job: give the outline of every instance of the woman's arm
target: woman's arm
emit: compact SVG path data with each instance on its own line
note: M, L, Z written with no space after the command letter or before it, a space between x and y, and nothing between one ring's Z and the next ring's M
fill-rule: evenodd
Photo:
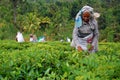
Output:
M75 44L78 49L83 49L80 47L80 43L78 37L79 39L78 34L78 28L76 27L74 27L73 34L73 39Z
M92 46L95 48L93 49L98 49L98 38L99 36L98 25L97 21L95 19L94 24L95 28L94 35L92 43Z

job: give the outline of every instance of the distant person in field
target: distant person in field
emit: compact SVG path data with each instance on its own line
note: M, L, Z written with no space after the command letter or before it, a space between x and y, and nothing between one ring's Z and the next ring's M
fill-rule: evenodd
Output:
M98 24L96 20L97 17L99 17L99 14L97 13L94 14L93 8L89 6L84 6L77 14L75 20L75 24L73 32L73 39L71 43L71 46L74 47L79 51L87 51L91 53L93 53L97 51L98 51L98 37L99 33L98 28Z
M24 42L24 38L21 32L17 32L16 39L17 42Z
M37 42L37 39L36 35L30 34L30 40L28 41L33 42Z
M38 42L37 36L35 35L33 35L34 42Z

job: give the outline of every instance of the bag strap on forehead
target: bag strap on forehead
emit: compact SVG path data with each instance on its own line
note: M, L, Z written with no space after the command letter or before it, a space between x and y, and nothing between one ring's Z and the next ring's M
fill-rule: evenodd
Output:
M82 12L86 10L91 11L89 12L93 12L93 8L89 6L84 6L81 10Z

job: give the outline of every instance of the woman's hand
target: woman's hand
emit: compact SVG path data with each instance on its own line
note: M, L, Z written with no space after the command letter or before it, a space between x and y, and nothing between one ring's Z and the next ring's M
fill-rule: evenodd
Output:
M83 51L81 47L79 45L77 48L79 52Z
M94 49L94 45L93 47L92 44L88 50L90 51Z

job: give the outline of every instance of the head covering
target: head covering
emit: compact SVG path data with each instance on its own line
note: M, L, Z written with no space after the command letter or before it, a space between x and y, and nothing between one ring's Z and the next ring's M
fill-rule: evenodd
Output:
M33 37L33 34L30 34L30 37Z
M17 32L17 33L16 37L18 42L24 42L24 40L23 36L21 32Z
M89 6L84 6L81 10L81 12L88 11L93 12L93 8Z
M94 15L93 8L89 6L84 6L77 14L75 18L75 27L81 27L82 23L82 19L81 14L85 11L89 11L91 13L91 17L94 17L93 13Z
M95 18L99 18L100 17L100 13L95 12L94 14L93 14Z

